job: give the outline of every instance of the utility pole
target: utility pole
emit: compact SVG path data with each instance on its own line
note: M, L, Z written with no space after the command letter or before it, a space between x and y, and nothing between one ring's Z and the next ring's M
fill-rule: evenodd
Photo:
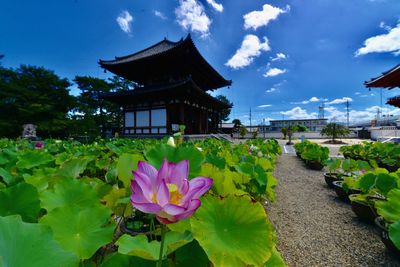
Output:
M348 99L346 102L346 108L347 112L346 110L347 116L347 127L349 127L349 110L350 104Z
M266 132L265 125L265 118L263 118L263 136L265 140L265 130Z
M249 118L250 120L250 132L252 131L252 127L251 129L252 125L252 120L251 107L250 108Z

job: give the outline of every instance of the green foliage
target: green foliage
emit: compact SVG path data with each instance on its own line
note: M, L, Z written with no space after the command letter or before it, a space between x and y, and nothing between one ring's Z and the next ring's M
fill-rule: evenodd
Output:
M1 260L0 262L1 266L20 266L41 267L45 266L54 267L70 267L77 266L79 260L73 254L62 249L59 245L53 238L51 229L44 225L27 223L23 222L19 216L10 216L6 217L0 217L0 242Z
M69 126L68 111L72 109L74 105L74 98L68 94L68 88L71 84L67 79L59 77L53 72L42 67L37 67L22 65L16 69L0 67L0 137L17 137L21 135L23 124L32 123L38 126L37 131L39 136L46 137L53 136L65 136Z
M159 259L160 243L162 243L158 241L154 241L148 242L147 237L142 235L133 237L129 235L122 235L116 243L119 247L118 248L118 252L125 255L136 256L144 259L151 260L155 261ZM163 258L174 252L176 250L185 245L189 243L193 240L193 235L189 232L180 233L176 232L168 232L165 237L165 242L164 246L167 248L163 252Z
M346 127L342 125L335 123L329 123L321 130L320 134L324 136L330 136L333 141L338 138L348 136L350 133L349 129Z
M267 218L262 205L256 201L274 200L277 181L272 175L277 157L282 151L276 140L252 139L237 145L214 139L179 144L175 147L168 146L165 140L134 140L120 139L109 141L99 139L96 143L82 145L75 141L46 140L44 149L33 150L33 144L26 140L13 141L0 139L0 251L2 264L11 266L77 266L79 259L84 266L155 266L154 261L158 256L160 229L158 222L149 229L153 217L134 209L130 203L132 173L137 167L137 162L144 159L158 168L164 159L174 162L189 160L190 170L189 179L199 176L209 177L215 180L209 194L201 199L202 205L192 218L168 226L164 266L210 266L210 261L221 262L227 266L239 266L245 263L261 266L278 260L274 251L275 241L273 227ZM14 247L3 249L11 240L18 240ZM216 245L207 245L206 239L217 240ZM226 234L223 227L225 223L231 236ZM15 255L21 255L26 258L17 259ZM19 218L4 223L9 218ZM235 246L239 243L240 253ZM113 245L117 239L117 247ZM213 249L217 244L219 249Z
M81 259L89 259L98 249L98 248L112 241L114 226L108 223L111 213L111 211L104 207L99 205L94 205L83 208L79 208L75 206L70 205L52 210L42 218L40 222L51 227L55 238L65 250L73 252Z
M330 159L326 161L326 166L327 166L330 173L334 173L338 171L340 169L342 161L338 158L330 158Z
M246 127L243 125L241 125L239 131L239 135L240 133L241 138L244 138L248 131Z
M37 222L37 217L39 213L40 209L40 205L38 193L35 187L31 185L24 183L19 183L19 184L12 186L0 191L0 216L16 215L17 214L21 215L23 221L28 222Z
M268 222L263 206L258 203L253 203L249 198L243 197L232 197L220 198L209 196L202 199L203 202L201 207L190 221L195 238L203 248L214 265L223 267L252 265L256 266L260 266L270 258L273 245L274 236L272 227Z
M233 108L233 103L229 101L229 100L226 96L222 95L217 95L215 98L228 106L229 106L229 108L223 109L220 113L220 121L227 121L229 120L229 116L231 112L232 106Z
M325 164L329 157L329 150L327 147L323 147L315 143L306 143L301 154L301 158L307 161L316 163Z
M234 128L239 128L242 124L240 120L238 119L233 119L232 122L234 124Z
M400 189L392 189L387 196L387 201L379 201L374 205L377 209L378 214L383 217L385 221L389 223L389 237L398 249L400 249Z

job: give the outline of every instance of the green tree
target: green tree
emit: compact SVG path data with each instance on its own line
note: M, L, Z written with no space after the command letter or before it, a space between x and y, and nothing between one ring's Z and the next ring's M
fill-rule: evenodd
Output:
M14 138L20 136L22 132L22 125L29 123L37 125L37 134L41 137L64 137L69 127L69 120L68 113L73 107L75 103L73 97L69 95L68 89L71 84L67 79L58 77L53 71L40 67L22 65L16 69L0 67L0 136Z
M230 106L230 108L223 109L220 114L220 122L224 121L228 121L229 120L229 116L231 112L232 106L233 108L233 103L229 101L227 97L223 95L217 95L215 98L220 101Z
M282 127L281 130L281 131L283 135L283 139L286 139L288 133L288 129L286 127Z
M292 131L295 132L306 132L310 130L306 127L307 126L297 124L297 125L292 126Z
M240 120L238 119L233 119L232 122L234 125L233 127L235 128L239 128L242 124Z
M107 93L111 91L112 87L108 82L103 79L87 76L76 76L74 80L81 92L78 98L77 112L75 114L74 118L82 127L78 128L79 130L83 130L88 134L94 136L100 134L104 136L108 123L112 104L104 100L101 96L103 93Z
M241 125L240 128L239 133L242 139L243 137L244 139L244 137L247 133L248 132L247 128L243 125Z
M333 142L337 139L335 138L348 136L350 132L348 128L345 126L335 123L328 123L321 131L321 135L324 136L329 136Z

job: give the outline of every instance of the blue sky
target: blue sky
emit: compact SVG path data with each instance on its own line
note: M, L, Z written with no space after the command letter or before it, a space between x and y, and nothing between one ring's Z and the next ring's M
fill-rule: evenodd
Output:
M31 1L3 1L0 11L0 53L5 55L1 65L8 67L16 67L22 64L42 66L53 70L62 77L73 79L75 75L89 75L101 78L111 77L109 73L104 73L97 63L99 59L110 59L135 52L166 38L176 41L190 33L202 55L226 78L234 81L232 87L218 90L215 94L224 94L235 104L230 119L237 118L248 124L249 109L252 109L253 124L260 123L263 119L314 118L318 117L318 106L325 102L325 117L333 121L346 121L345 102L350 101L350 121L368 120L374 118L380 105L380 89L369 90L363 86L363 82L391 68L400 62L400 0L319 0L309 1L287 0L252 1L234 0L125 0L115 1L95 0ZM386 98L400 93L398 89L388 91L383 89L383 114L400 115L399 109L384 105ZM76 89L72 88L72 93L77 93Z

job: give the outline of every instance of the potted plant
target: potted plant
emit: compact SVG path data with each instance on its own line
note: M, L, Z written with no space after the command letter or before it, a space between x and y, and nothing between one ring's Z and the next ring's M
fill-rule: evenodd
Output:
M329 171L324 173L324 177L328 187L333 188L333 182L343 180L342 175L338 170L340 169L341 165L341 160L338 158L330 158L330 159L326 161L326 165Z
M400 194L400 188L395 188L390 191L387 196L387 201L377 201L375 205L378 213L382 217L376 218L376 223L381 231L381 240L389 250L393 252L400 257Z
M323 147L315 143L310 143L305 147L303 152L302 152L301 156L305 161L308 168L316 170L322 170L325 164L329 157L329 150L327 147Z
M375 207L376 200L385 200L389 191L393 189L398 187L398 181L399 179L397 175L388 173L385 169L377 169L373 171L369 171L365 173L360 176L357 182L357 189L361 190L361 194L351 195L350 197L353 212L357 215L359 219L369 223L374 223L375 219L377 216L377 211Z

